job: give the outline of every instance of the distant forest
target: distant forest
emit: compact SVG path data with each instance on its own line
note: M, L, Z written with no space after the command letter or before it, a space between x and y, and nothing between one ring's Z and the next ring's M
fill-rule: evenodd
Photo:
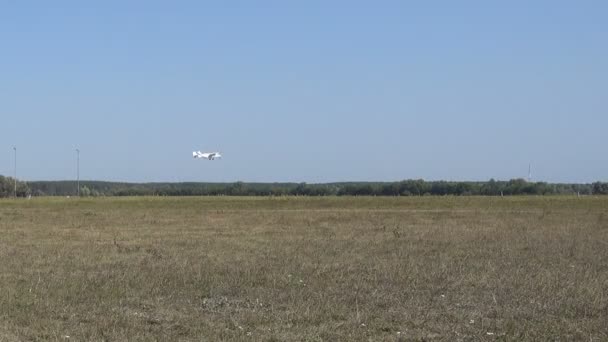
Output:
M438 196L449 195L459 196L476 195L486 196L531 195L608 195L608 183L598 182L590 184L576 184L529 182L523 179L515 179L507 181L492 180L481 182L428 181L420 180L407 180L395 182L347 182L318 184L296 183L248 183L244 182L224 183L205 183L193 182L171 183L130 183L95 181L80 181L80 196L217 196L221 195L230 196L421 196L434 195ZM17 182L17 196L73 196L77 194L77 185L75 181L33 181L31 182ZM14 178L0 176L0 197L11 197L14 193Z

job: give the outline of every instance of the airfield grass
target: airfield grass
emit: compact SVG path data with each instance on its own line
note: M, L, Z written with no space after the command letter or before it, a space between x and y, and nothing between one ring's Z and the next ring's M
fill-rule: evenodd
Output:
M608 341L608 197L563 197L444 197L208 198L41 198L0 201L0 341L404 341L416 340L475 341L555 340Z

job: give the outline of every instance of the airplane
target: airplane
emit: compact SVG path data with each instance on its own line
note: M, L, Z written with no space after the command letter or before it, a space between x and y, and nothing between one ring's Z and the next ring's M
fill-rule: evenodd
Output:
M200 151L194 151L193 153L192 151L193 157L193 158L197 159L199 158L203 159L214 160L218 158L222 158L222 156L219 152L203 153Z

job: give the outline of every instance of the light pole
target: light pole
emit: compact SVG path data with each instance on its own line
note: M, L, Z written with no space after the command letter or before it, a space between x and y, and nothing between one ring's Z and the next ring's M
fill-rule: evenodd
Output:
M14 196L16 199L17 195L17 150L16 146L13 146L14 154Z
M79 177L79 158L80 150L78 149L76 149L77 155L77 196L80 197Z

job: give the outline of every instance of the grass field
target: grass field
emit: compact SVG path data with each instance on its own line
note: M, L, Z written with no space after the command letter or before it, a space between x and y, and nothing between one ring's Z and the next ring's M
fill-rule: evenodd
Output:
M463 197L374 198L147 198L50 199L0 200L0 341L402 341L417 340L474 341L513 340L608 341L608 197L529 197L497 198Z

